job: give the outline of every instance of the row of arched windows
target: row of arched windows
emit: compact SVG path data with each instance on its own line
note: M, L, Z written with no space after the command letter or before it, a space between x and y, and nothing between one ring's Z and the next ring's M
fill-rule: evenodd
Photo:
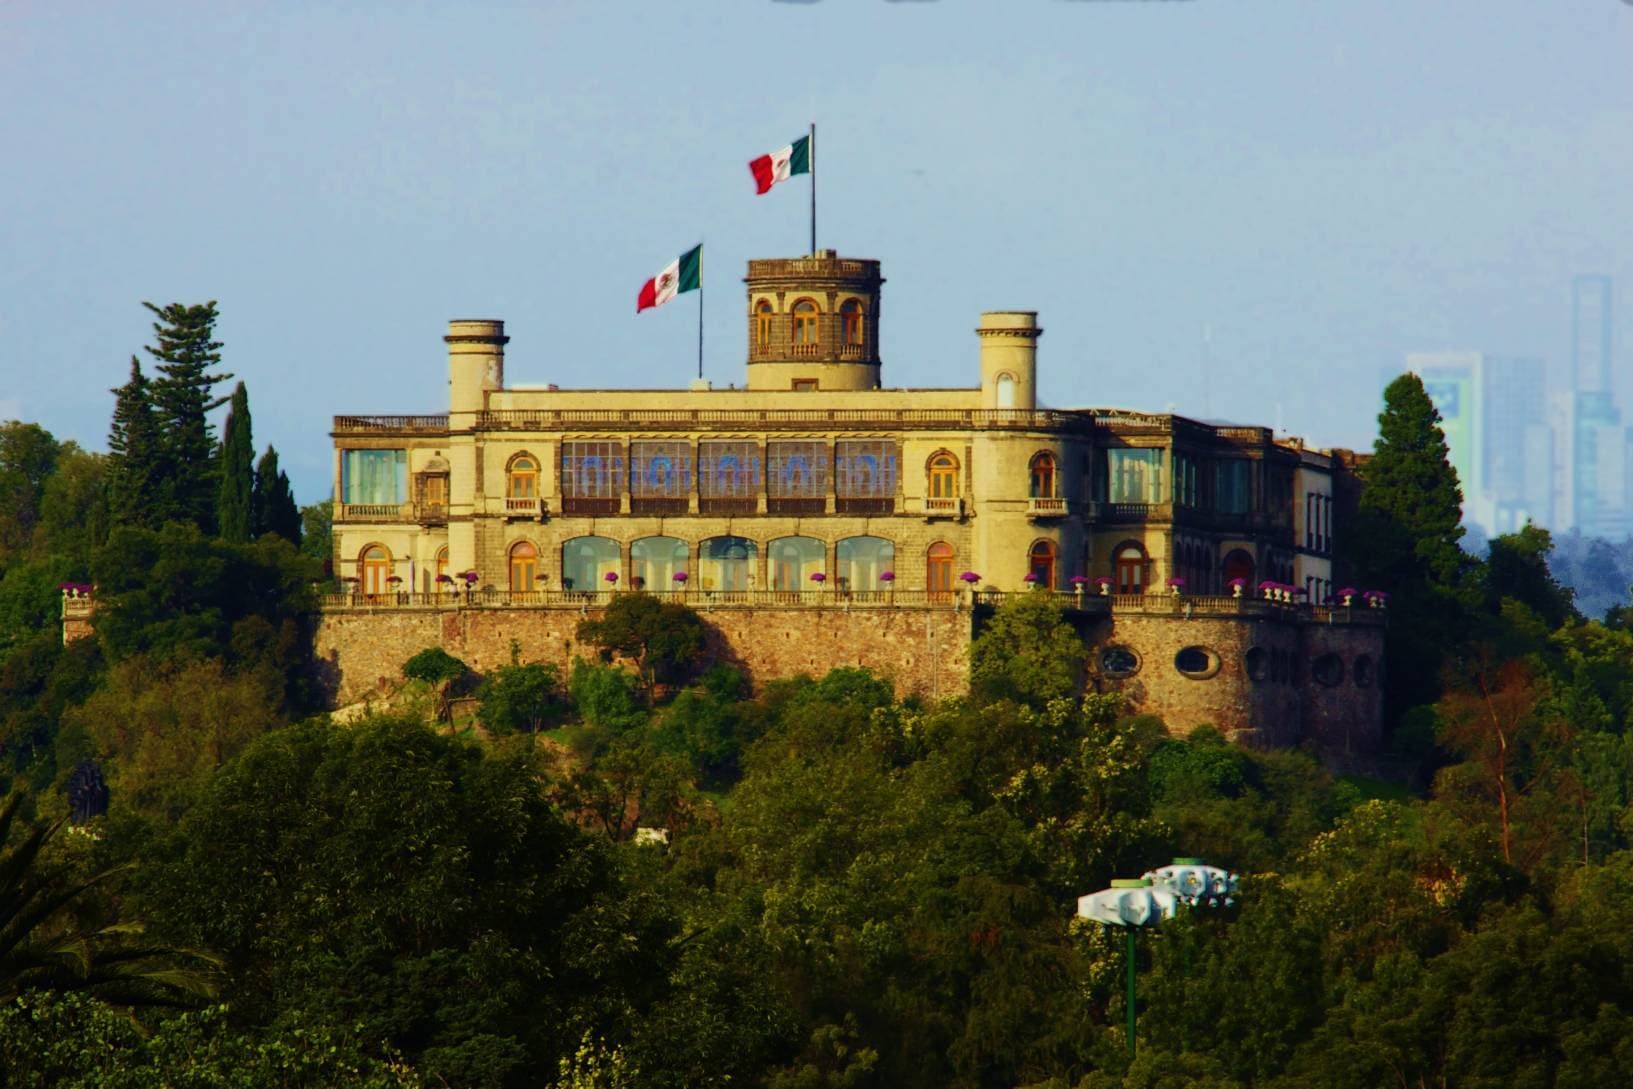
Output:
M927 480L926 495L931 498L956 498L960 493L960 461L951 451L941 450L933 454L926 463ZM540 463L532 453L522 452L513 456L507 465L506 497L514 499L534 499L540 496ZM1056 498L1058 478L1056 458L1049 452L1038 452L1029 462L1028 495L1032 498Z
M800 298L793 303L789 311L790 344L796 347L814 348L820 344L819 305L813 298ZM848 346L862 346L865 339L865 312L862 302L856 299L847 299L839 308L841 343ZM755 305L755 343L758 348L768 348L772 343L775 309L769 301L762 299Z

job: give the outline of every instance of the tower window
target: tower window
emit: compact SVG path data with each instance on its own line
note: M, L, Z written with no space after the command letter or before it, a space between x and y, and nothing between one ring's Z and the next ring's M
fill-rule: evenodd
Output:
M1030 550L1028 568L1030 574L1034 576L1033 583L1040 588L1054 590L1056 583L1056 562L1058 553L1053 541L1041 540L1034 544Z
M755 335L757 347L766 348L770 346L771 340L773 313L773 307L768 301L762 300L755 305Z
M1056 462L1051 454L1044 452L1036 455L1031 462L1030 469L1029 494L1031 498L1056 498Z
M941 452L931 458L928 468L929 480L929 497L934 498L955 498L958 493L957 485L958 461L951 453Z
M818 311L816 305L809 300L801 300L795 304L792 312L793 332L793 343L796 347L803 346L815 346L819 344L818 323Z
M844 344L851 346L861 346L864 341L863 309L859 301L852 299L846 301L840 308Z

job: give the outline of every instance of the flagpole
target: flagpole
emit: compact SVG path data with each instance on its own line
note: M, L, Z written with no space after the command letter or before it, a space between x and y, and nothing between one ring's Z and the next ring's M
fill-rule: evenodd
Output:
M810 196L810 251L813 257L817 254L816 231L816 186L815 125L814 120L810 123L808 149L808 163L811 177Z
M698 269L699 279L698 293L699 297L698 314L698 380L703 379L703 360L704 340L703 317L703 281L702 258L702 245L700 241L698 255L699 265Z

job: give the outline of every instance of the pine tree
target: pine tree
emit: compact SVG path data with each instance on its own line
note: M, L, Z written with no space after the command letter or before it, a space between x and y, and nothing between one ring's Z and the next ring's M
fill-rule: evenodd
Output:
M1344 539L1346 566L1360 589L1383 589L1391 594L1386 655L1390 711L1397 714L1408 707L1433 701L1439 694L1442 662L1469 638L1478 592L1470 576L1477 563L1460 548L1462 494L1440 423L1441 419L1418 376L1404 373L1387 387L1372 459L1364 465L1358 511Z
M236 384L224 429L219 462L219 483L216 516L219 537L230 542L248 541L252 534L252 496L255 480L251 417L245 384L241 381Z
M138 359L132 356L130 377L126 384L111 391L116 399L108 440L110 455L108 509L113 523L154 528L158 525L163 455L150 382L142 372Z
M150 386L164 454L163 489L157 521L179 520L192 523L207 531L213 529L218 486L215 440L207 414L228 400L212 395L215 384L232 378L231 374L209 372L209 368L219 363L221 343L212 339L217 313L215 300L202 305L170 304L162 308L145 301L143 305L160 319L153 326L157 345L145 348L156 361L159 373Z
M251 504L251 534L257 537L266 533L276 534L298 546L301 541L301 514L295 503L287 475L279 470L277 450L269 445L258 463L255 475L255 487Z

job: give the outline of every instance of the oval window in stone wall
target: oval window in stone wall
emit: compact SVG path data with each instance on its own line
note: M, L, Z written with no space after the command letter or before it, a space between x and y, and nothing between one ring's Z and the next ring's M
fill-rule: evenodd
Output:
M1371 658L1366 655L1360 655L1355 660L1352 666L1352 676L1356 687L1370 687L1373 682L1373 667Z
M1113 678L1127 678L1137 673L1140 667L1140 660L1137 654L1125 646L1109 646L1102 650L1099 657L1100 670L1105 676Z
M1319 656L1312 662L1311 669L1312 676L1321 685L1331 687L1341 684L1344 678L1344 669L1342 661L1336 654L1328 653Z
M1217 673L1220 663L1218 655L1206 648L1199 646L1188 646L1177 652L1174 661L1175 669L1186 677L1193 679L1207 679Z
M1265 681L1270 674L1270 653L1262 647L1256 646L1249 649L1244 656L1244 667L1249 678L1256 682Z

